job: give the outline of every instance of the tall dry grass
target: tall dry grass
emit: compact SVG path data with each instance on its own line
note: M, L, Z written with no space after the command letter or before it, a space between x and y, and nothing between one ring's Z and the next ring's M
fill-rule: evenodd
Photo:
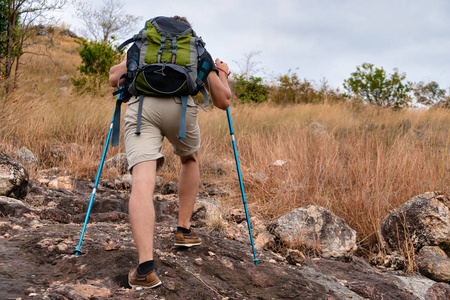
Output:
M352 104L279 106L263 105L236 105L230 108L250 213L273 219L301 206L315 204L325 207L343 219L357 231L361 249L371 252L379 246L378 230L382 221L389 211L399 206L415 195L434 190L449 192L449 144L450 114L448 110L396 111ZM41 163L31 173L36 177L39 170L56 166L69 171L76 177L93 177L96 173L116 101L105 86L105 97L79 96L71 94L70 83L56 78L66 75L70 77L77 73L75 67L79 62L76 51L77 44L70 40L55 38L51 56L29 57L27 65L22 68L20 86L8 103L12 116L2 121L0 150L11 154L13 150L25 146L34 152ZM199 120L202 133L202 147L200 152L202 181L205 185L214 182L231 189L232 195L223 199L230 206L242 204L227 121L225 112L215 108L206 112L199 111ZM171 146L165 142L163 151L168 160L160 172L165 181L176 180L179 169L178 158L171 154ZM122 133L120 146L109 150L108 157L124 151ZM276 160L286 161L283 166L273 166ZM62 156L55 155L55 149L65 149ZM59 89L64 85L70 89L65 92ZM115 176L106 172L103 177Z

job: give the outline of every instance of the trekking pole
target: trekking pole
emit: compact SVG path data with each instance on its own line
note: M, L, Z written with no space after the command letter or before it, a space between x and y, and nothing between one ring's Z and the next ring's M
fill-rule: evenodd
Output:
M248 227L251 242L253 253L254 258L253 261L255 264L256 267L259 260L256 258L256 254L252 235L250 220L248 212L247 205L244 188L241 174L239 162L234 134L229 109L228 107L226 111L230 132L235 158L237 169L240 185L241 192L244 206L246 215L246 219Z
M77 256L82 253L80 249L84 235L91 210L96 193L99 181L104 164L105 159L108 148L110 142L111 136L113 129L113 125L115 120L116 114L119 110L120 113L120 103L121 93L119 97L110 126L107 138L102 157L98 170L96 179L94 185L90 200L85 219L79 241L78 246L74 251L75 255ZM118 117L120 118L120 114Z

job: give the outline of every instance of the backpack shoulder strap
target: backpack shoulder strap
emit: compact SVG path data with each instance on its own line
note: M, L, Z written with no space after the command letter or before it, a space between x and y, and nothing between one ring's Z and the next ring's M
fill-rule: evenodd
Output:
M120 51L127 45L131 43L136 41L138 38L138 34L135 35L131 38L123 42L122 44L118 46L118 50Z

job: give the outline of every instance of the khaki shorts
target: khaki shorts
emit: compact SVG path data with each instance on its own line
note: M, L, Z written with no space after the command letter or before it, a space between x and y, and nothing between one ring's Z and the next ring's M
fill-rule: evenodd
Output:
M192 97L188 97L188 105L186 115L186 137L185 141L178 140L178 136L181 113L181 99L177 97L161 98L163 97L145 97L143 101L143 106L141 124L141 135L135 135L137 120L137 115L139 99L132 98L128 104L124 118L125 140L125 145L128 163L130 171L137 164L146 161L157 160L157 169L161 168L164 162L164 156L162 153L162 147L165 136L173 146L173 152L179 156L186 156L194 153L200 149L200 130L198 125L197 116L199 110Z

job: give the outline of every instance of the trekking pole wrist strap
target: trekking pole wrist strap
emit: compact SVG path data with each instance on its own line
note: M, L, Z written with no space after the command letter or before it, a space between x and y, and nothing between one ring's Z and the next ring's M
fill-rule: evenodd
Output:
M231 71L227 72L223 69L219 67L216 67L217 69L225 73L228 79L229 75L230 77Z

